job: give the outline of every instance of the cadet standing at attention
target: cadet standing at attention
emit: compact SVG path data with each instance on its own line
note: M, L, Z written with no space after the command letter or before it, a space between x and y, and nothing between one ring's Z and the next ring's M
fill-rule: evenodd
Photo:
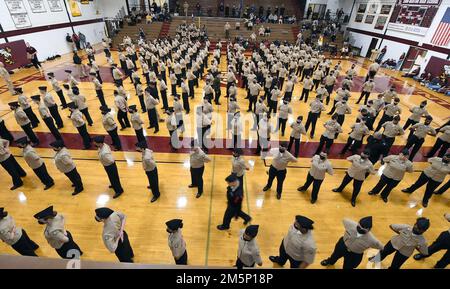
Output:
M343 269L354 269L358 267L362 260L365 251L370 248L381 250L383 249L383 244L370 232L372 228L372 216L361 218L358 223L345 217L343 223L345 230L344 236L340 238L336 244L333 252L331 256L321 262L321 266L330 266L335 264L340 258L344 258Z
M37 256L35 252L39 247L36 243L29 238L25 230L20 227L17 227L13 218L1 206L0 211L0 239L8 245L10 246L22 256Z
M53 72L49 72L51 73L47 73L48 78L53 89L57 94L60 100L62 108L63 109L67 108L67 103L65 99L63 91L55 76Z
M324 133L321 135L320 139L319 144L314 154L317 155L321 152L324 145L325 145L325 152L328 154L333 143L335 138L337 138L337 135L342 132L342 128L340 124L339 124L337 120L339 116L337 115L339 114L333 114L331 120L326 121L323 125L325 129Z
M153 196L151 200L151 203L155 202L160 196L159 186L158 171L156 163L153 157L153 151L147 148L147 144L145 141L136 144L136 150L142 153L142 165L145 172L147 176L149 183L148 189L151 189Z
M16 142L18 146L23 149L23 157L26 162L43 184L45 185L44 190L47 190L54 186L54 181L48 173L46 166L44 162L29 143L28 138L24 137L17 140Z
M450 158L450 152L443 157L444 158L434 157L427 160L430 164L421 174L414 184L407 188L401 191L410 194L419 188L426 184L426 187L422 202L423 207L427 207L429 200L432 196L434 192L442 183L450 172L450 164L449 166Z
M430 257L435 253L441 250L447 250L440 260L435 264L434 269L444 269L450 262L450 230L446 230L440 234L438 238L428 247L428 253L427 255L419 253L413 256L415 260L419 260ZM450 223L450 213L445 213L444 218Z
M26 176L26 172L23 169L17 162L13 155L11 153L9 149L10 141L6 140L0 138L0 164L8 173L12 177L13 186L9 190L14 190L22 186L23 184L22 178Z
M31 99L38 105L38 109L41 116L41 117L51 133L56 140L62 140L62 137L55 125L54 119L53 119L49 110L44 101L41 101L41 97L38 95L34 95L36 96L31 96Z
M121 150L122 148L121 141L118 134L118 127L116 121L115 121L110 108L102 106L100 108L102 116L102 123L104 128L110 136L115 150Z
M186 244L183 238L182 233L183 224L181 219L173 219L166 222L167 229L165 230L169 233L168 240L168 244L174 258L176 265L187 265L188 255L187 256Z
M305 129L307 132L311 124L310 139L314 138L315 133L315 129L318 118L319 118L322 111L325 111L325 107L322 101L320 96L316 96L315 100L310 103L310 108L305 126Z
M30 120L26 114L20 107L17 101L8 103L10 109L14 111L14 116L18 125L19 125L28 137L31 142L33 146L35 146L39 144L39 140L37 136L35 134L32 128Z
M294 224L291 225L285 238L283 239L279 249L279 256L270 256L269 260L281 266L283 266L289 259L291 268L299 268L304 269L314 262L316 251L316 244L312 232L314 222L310 219L300 215L296 215Z
M92 83L94 84L95 92L96 90L96 95L99 101L101 106L108 107L104 97L103 86L102 84L96 76L96 74L95 72L91 72L90 74L92 77Z
M81 178L71 157L68 151L63 142L58 140L54 142L50 143L50 145L56 153L55 152L54 161L56 166L58 170L66 175L72 183L72 187L74 187L74 192L72 193L73 197L83 191L83 184Z
M409 161L413 161L416 154L419 150L424 142L427 135L436 136L437 133L435 129L430 125L433 119L431 115L426 115L424 123L415 123L409 128L410 132L407 142L404 148L408 150L412 148L410 152Z
M290 125L292 130L291 129L290 139L288 147L288 151L290 152L293 144L295 143L294 156L297 158L299 154L301 135L306 135L306 130L303 124L302 125L303 116L298 116L296 122L294 122Z
M129 105L128 109L131 115L130 118L131 123L134 130L137 138L137 142L146 142L146 138L144 135L144 131L143 126L144 122L141 118L136 105Z
M269 190L271 187L274 179L277 178L277 199L281 199L281 196L283 188L283 184L287 174L287 166L289 162L297 162L297 160L291 153L286 150L285 143L278 148L274 148L270 150L269 154L273 157L271 166L270 167L268 175L269 175L267 185L263 189L264 192Z
M210 162L211 160L202 150L194 140L191 142L190 165L191 183L188 188L192 188L197 187L198 191L196 197L197 198L201 197L203 193L203 174L205 169L204 164Z
M351 204L354 208L356 205L356 199L361 189L363 183L366 178L369 174L375 174L375 170L372 164L369 159L370 151L365 151L358 155L353 155L347 158L352 164L346 172L341 184L339 187L332 190L334 192L342 192L347 185L353 180L353 191L351 199Z
M428 255L428 249L426 240L423 235L428 229L430 225L429 219L421 217L416 220L416 223L412 226L405 224L393 224L389 226L397 235L391 238L391 239L378 254L369 258L369 262L381 262L389 255L395 252L391 265L388 269L399 269L404 263L413 253L416 248L422 255Z
M299 187L297 190L301 192L306 191L312 182L313 188L311 195L311 204L314 204L317 200L321 185L325 177L326 172L327 173L333 176L334 172L331 162L327 158L327 154L322 151L319 155L315 155L311 160L311 167L309 171L307 176L306 181L303 186Z
M18 104L23 111L31 122L31 126L32 128L36 128L40 122L39 121L37 117L33 111L31 106L27 98L23 93L23 89L19 87L14 90L19 94L18 99Z
M243 190L244 183L244 179L245 171L250 169L247 165L244 158L243 157L243 150L239 148L238 148L233 151L232 164L232 173L236 175L240 183L240 185Z
M109 188L113 189L115 193L113 198L118 198L124 191L121 184L116 163L109 145L104 143L105 136L96 136L93 140L95 145L98 149L98 153L99 159L105 170L108 176L110 184Z
M64 128L64 124L60 115L58 108L58 106L55 101L53 97L50 93L47 92L47 87L42 85L39 89L40 96L43 101L45 105L48 109L50 114L54 120L58 129Z
M84 115L86 120L88 124L88 126L92 126L93 125L93 121L90 115L86 101L86 97L83 95L81 95L78 87L72 87L72 91L74 95L74 97L73 101L76 105L80 112Z
M367 194L372 195L376 195L382 190L381 197L386 204L388 201L388 197L392 190L394 188L401 182L406 172L413 173L413 166L412 162L407 159L409 153L407 150L403 150L399 155L390 155L382 159L386 166L384 169L379 181L375 187Z
M237 176L235 174L231 174L224 180L228 183L227 192L227 208L224 214L223 220L222 224L217 226L217 230L228 230L230 227L230 223L233 217L236 218L240 217L244 219L244 225L248 224L251 220L251 217L242 211L243 191Z
M369 129L366 125L364 121L363 122L360 118L356 118L356 123L350 126L351 130L348 137L347 142L339 154L344 155L347 151L350 147L350 149L353 154L357 154L357 153L359 149L362 145L362 143L364 136L369 134Z
M65 230L65 217L53 210L53 206L49 207L34 215L34 216L38 221L38 223L42 225L46 225L44 232L44 236L51 247L55 249L59 256L64 259L79 259L83 253L78 245L74 241L70 232Z
M235 265L238 269L242 269L244 267L253 267L257 264L262 267L262 260L260 254L260 250L258 245L255 239L258 233L259 225L250 225L244 230L240 230L239 237L236 265Z
M84 150L87 150L91 148L91 141L92 141L89 133L87 130L86 124L83 118L83 115L79 110L77 106L74 102L72 102L68 104L68 105L70 112L71 112L70 117L74 126L75 126L79 133L81 137L83 142Z
M98 222L104 222L103 226L102 239L106 247L110 252L115 254L120 262L133 263L134 254L126 232L124 229L125 225L126 217L123 213L116 211L111 210L110 208L103 207L95 209L95 220Z

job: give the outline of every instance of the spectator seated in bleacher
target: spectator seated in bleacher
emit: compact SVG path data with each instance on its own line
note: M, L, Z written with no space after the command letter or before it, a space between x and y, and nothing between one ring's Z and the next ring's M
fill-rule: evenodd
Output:
M434 77L431 81L426 84L426 87L432 90L437 91L442 88L442 86L440 82L440 78L438 77Z
M288 18L287 19L285 22L287 24L295 24L297 21L297 19L295 15L292 16Z
M129 16L125 18L128 26L135 26L136 24L135 18L133 16Z
M390 59L385 60L382 64L381 66L385 68L391 69L395 69L395 68L397 65L397 63L395 59L390 58Z
M414 78L414 77L419 75L420 71L420 66L419 66L415 68L409 72L402 75L404 77Z
M260 36L264 36L265 32L265 29L263 25L261 25L258 31L258 35Z
M438 91L438 92L448 96L450 96L450 86L443 86L445 87L441 87Z

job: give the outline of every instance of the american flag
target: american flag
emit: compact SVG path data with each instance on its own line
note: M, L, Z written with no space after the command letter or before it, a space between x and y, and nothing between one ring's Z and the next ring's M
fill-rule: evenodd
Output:
M449 44L450 40L450 8L447 8L445 13L441 21L438 26L434 35L431 41L432 44L438 46L446 46Z

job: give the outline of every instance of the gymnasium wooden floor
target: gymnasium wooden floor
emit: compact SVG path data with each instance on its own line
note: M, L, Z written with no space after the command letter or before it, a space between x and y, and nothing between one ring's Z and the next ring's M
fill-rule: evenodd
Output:
M42 228L32 216L48 205L54 205L55 210L66 216L66 226L84 252L83 259L118 262L116 257L107 251L101 240L102 225L94 221L94 208L103 206L122 211L128 216L126 228L138 263L161 264L172 264L173 260L167 244L165 221L174 218L183 218L185 225L183 231L189 255L189 265L233 266L236 258L238 231L244 227L241 220L232 222L230 231L217 231L216 226L221 223L226 204L226 184L223 179L231 172L231 152L224 150L212 150L212 162L207 164L204 177L206 193L199 199L195 198L196 191L188 188L190 180L187 150L182 150L178 153L170 153L166 144L168 133L163 123L157 137L148 129L150 147L156 152L160 182L161 197L156 203L150 204L150 192L145 188L148 184L140 162L140 153L134 152L134 131L130 129L120 132L124 142L124 151L114 153L125 192L119 199L113 200L106 173L98 160L96 150L83 151L75 129L66 117L68 110L60 111L66 124L62 131L64 138L71 139L69 147L85 185L85 191L76 197L71 196L70 184L65 176L57 171L52 159L54 153L47 145L50 140L47 129L43 123L36 129L42 142L37 151L44 158L51 175L57 184L49 191L42 191L43 186L22 159L20 150L14 146L11 150L28 173L23 188L10 192L10 178L2 168L0 172L0 203L41 247L38 251L38 255L57 259L57 254L45 241ZM245 196L243 209L253 217L252 224L260 224L260 232L257 238L265 267L270 268L275 267L268 259L269 255L277 254L281 240L297 214L303 214L315 220L315 236L318 249L315 262L310 268L321 268L320 261L330 255L336 242L343 234L342 218L347 217L357 220L364 216L371 215L375 218L373 232L385 244L394 233L387 227L394 222L412 224L418 216L425 216L431 219L431 228L425 235L431 243L443 231L449 228L448 222L444 220L443 214L449 211L450 200L448 194L433 196L427 209L420 206L424 187L410 196L399 191L412 184L426 165L419 151L414 164L415 173L407 174L404 180L391 194L389 203L385 204L380 198L366 195L378 180L379 175L371 176L365 181L355 209L350 204L351 185L341 194L330 191L339 185L349 164L337 155L337 143L346 143L350 125L355 120L357 108L356 101L369 64L366 59L343 60L343 73L355 62L358 73L350 102L354 114L346 117L344 131L335 142L330 158L335 168L335 176L326 176L316 205L309 204L310 192L300 193L295 189L303 183L308 172L310 158L323 131L322 123L330 118L325 114L319 119L315 138L303 137L299 162L289 167L281 201L276 199L274 189L264 193L262 189L266 183L269 160L266 164L247 149L245 158L253 168L245 176ZM381 92L392 84L396 86L401 99L403 125L409 115L408 109L427 99L429 112L433 115L435 128L441 125L448 119L450 105L449 101L409 80L401 78L398 73L382 69L376 80L376 91ZM15 85L23 87L27 97L38 93L38 86L50 84L33 68L22 70L12 76ZM103 128L93 85L83 81L80 85L81 93L88 97L89 109L95 125L87 128L91 134L106 134ZM6 103L16 99L7 92L5 84L1 79L0 88L0 113L4 118L8 127L16 136L23 135ZM220 124L225 122L226 99L222 97L222 106L215 106L214 122L211 137L221 139L226 138L225 127ZM64 69L72 66L71 55L65 55L61 59L44 64L45 72L53 71L59 77ZM294 93L292 121L299 115L307 116L308 106L298 100L302 86L297 83ZM403 268L431 268L443 254L439 253L426 260L418 262L410 258ZM113 107L113 83L104 83L104 90L108 104ZM139 104L133 87L128 78L124 83L131 96L129 104ZM248 106L243 89L239 89L238 100L243 113ZM17 254L2 242L0 246L0 254ZM428 137L424 145L425 152L433 145L435 138ZM96 55L98 64L106 66L106 60L103 53ZM256 134L252 132L243 136L255 145ZM196 92L195 103L200 102L202 82ZM397 138L396 145L405 145L405 136ZM359 268L370 268L366 256ZM382 267L389 266L391 257L387 257ZM226 69L225 60L222 56L221 71ZM102 67L102 74L108 74L108 67ZM285 136L282 140L289 140L290 127ZM193 109L189 116L192 120L195 113ZM342 268L342 259L335 267ZM148 123L147 115L142 115L143 120ZM189 129L184 136L192 136ZM117 52L114 59L118 63ZM221 93L225 96L225 86ZM374 249L367 254L375 254ZM38 109L33 105L36 115Z

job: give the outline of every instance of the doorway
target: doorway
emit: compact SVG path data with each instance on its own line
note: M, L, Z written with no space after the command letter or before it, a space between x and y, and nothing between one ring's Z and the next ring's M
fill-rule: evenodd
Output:
M427 50L422 49L417 47L411 46L410 47L407 54L406 55L405 60L404 60L402 65L401 70L406 70L408 71L413 67L416 60L419 56L424 57L425 57Z
M366 58L370 58L371 54L372 54L372 50L376 48L378 42L378 38L372 38L370 45L366 54Z

